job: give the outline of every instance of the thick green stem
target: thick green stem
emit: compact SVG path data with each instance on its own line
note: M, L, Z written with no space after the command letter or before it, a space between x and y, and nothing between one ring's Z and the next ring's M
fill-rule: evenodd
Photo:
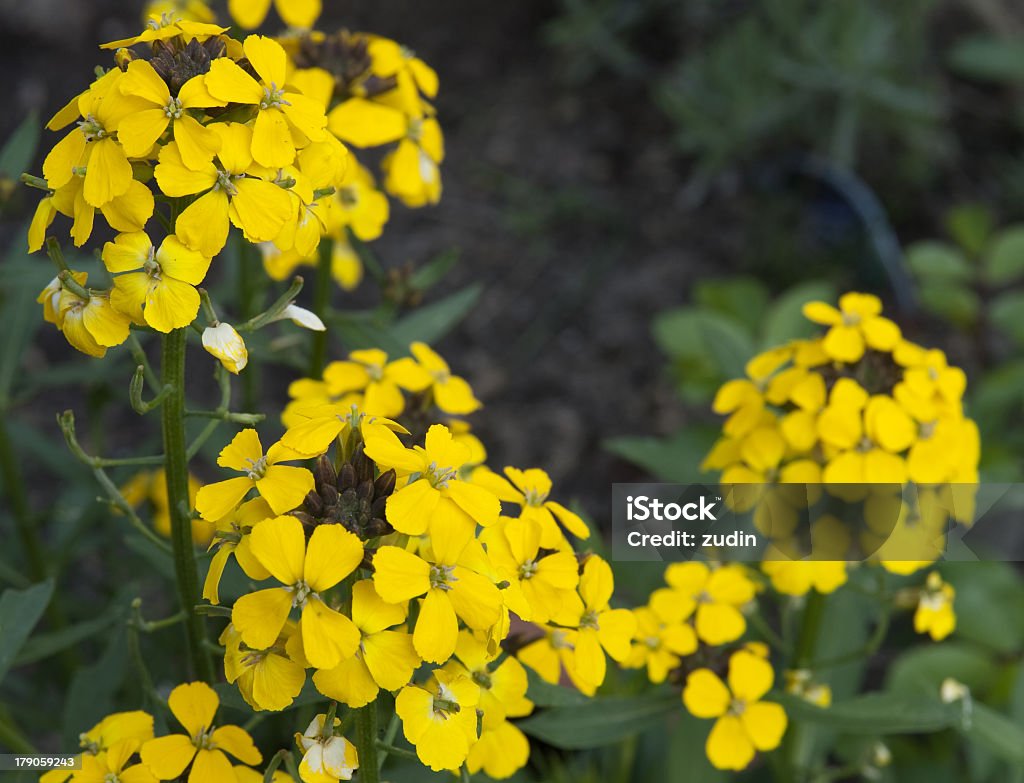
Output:
M826 597L814 589L808 594L796 643L791 668L796 670L808 668L812 665L824 615ZM787 733L784 748L785 763L788 768L788 779L794 783L800 783L806 779L808 768L808 758L811 748L810 737L801 723L793 723Z
M356 711L356 743L359 760L359 780L363 783L380 783L379 765L377 757L378 725L377 706L376 702L372 702Z
M314 283L312 311L323 320L327 317L333 284L331 276L332 250L331 242L324 240L321 244L319 250L319 259ZM322 372L326 361L327 331L312 332L310 370L309 375L314 378L319 377Z
M188 462L185 437L185 352L188 332L184 329L177 329L163 337L162 354L163 384L174 389L164 400L162 407L162 421L167 492L171 524L171 536L180 606L187 616L185 625L191 666L196 677L207 682L212 682L214 678L212 659L206 646L206 628L203 618L194 612L194 607L199 602L198 578L193 540L188 485Z

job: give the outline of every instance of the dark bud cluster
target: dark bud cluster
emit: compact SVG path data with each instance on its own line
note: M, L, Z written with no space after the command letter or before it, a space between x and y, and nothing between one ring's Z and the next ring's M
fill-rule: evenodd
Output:
M181 87L193 77L209 72L212 60L225 55L226 45L221 36L214 36L201 43L193 37L187 44L180 37L166 41L154 41L152 47L151 64L158 74L167 84L172 95L176 96Z
M343 29L332 35L314 37L306 34L300 41L295 60L299 68L319 67L333 75L335 82L335 97L342 98L353 96L372 97L393 89L396 85L394 78L382 78L370 73L372 61L368 51L368 38Z
M389 470L374 478L374 463L364 454L360 445L351 459L336 470L330 458L322 456L318 459L314 472L315 488L308 493L302 506L292 513L304 524L309 532L319 524L340 524L366 541L392 533L394 528L386 521L385 509L387 498L394 492L396 484L395 470Z

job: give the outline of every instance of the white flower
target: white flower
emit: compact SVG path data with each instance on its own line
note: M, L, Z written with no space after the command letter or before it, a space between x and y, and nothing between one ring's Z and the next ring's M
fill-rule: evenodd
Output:
M321 783L325 781L351 780L353 774L358 768L358 755L355 746L342 736L323 737L323 726L326 719L326 715L320 714L315 717L303 735L296 737L305 752L299 770L300 776L305 783ZM335 719L336 726L341 722Z
M208 327L203 331L202 340L204 348L211 354L221 361L222 365L231 373L238 374L248 363L248 353L244 341L237 331L228 323L221 322L216 327Z
M313 331L325 331L326 328L323 322L316 314L311 311L293 304L290 304L284 308L278 316L273 319L274 321L288 319L300 327Z

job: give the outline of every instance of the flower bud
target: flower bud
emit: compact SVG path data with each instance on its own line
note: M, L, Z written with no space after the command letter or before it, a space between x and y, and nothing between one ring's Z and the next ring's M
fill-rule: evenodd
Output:
M297 325L308 330L315 331L325 331L326 327L321 319L316 314L311 311L291 303L281 311L280 315L272 320L290 320Z
M248 363L248 353L243 339L230 324L223 322L214 327L207 327L204 331L202 337L203 347L211 354L221 361L222 365L231 373L238 374Z

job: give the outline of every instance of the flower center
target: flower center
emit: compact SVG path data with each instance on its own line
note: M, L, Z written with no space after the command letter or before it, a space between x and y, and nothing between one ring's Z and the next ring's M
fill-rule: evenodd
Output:
M178 119L183 115L184 110L180 100L175 97L171 97L170 100L164 109L166 116L171 119Z
M842 312L842 324L849 327L858 325L861 321L860 314L849 312Z
M265 455L256 460L248 459L245 460L252 466L246 470L247 475L250 479L257 480L264 478L268 467L267 458Z
M492 686L492 679L489 673L485 670L474 671L472 675L472 680L480 687L486 690L490 690Z
M344 207L351 208L357 206L359 202L358 194L355 188L351 187L343 187L338 189L338 197Z
M103 138L108 135L104 128L93 115L89 115L85 118L78 122L78 126L88 141L98 140Z
M147 258L143 265L143 269L146 274L156 280L160 280L162 273L162 269L160 264L155 258L155 250L151 247Z
M439 489L446 489L450 481L457 477L457 469L450 467L439 467L436 462L431 462L424 473L424 477L428 480L433 487Z
M943 608L945 604L945 596L940 592L924 592L921 596L920 603L923 608L932 611L937 611Z
M730 703L729 713L736 716L742 715L745 711L747 706L744 700L735 699Z
M656 650L660 645L660 639L654 636L650 636L645 639L645 643L647 647L651 650Z
M278 88L275 83L271 82L270 86L264 88L264 96L260 103L260 108L264 110L272 108L278 108L283 105L292 105L284 99L284 89Z
M548 495L540 493L536 488L531 488L524 491L524 500L526 505L533 507L537 507L542 506Z
M518 571L519 578L522 580L527 580L536 575L538 568L537 563L532 560L520 565Z
M237 195L238 190L233 181L240 178L245 175L234 175L226 171L218 170L217 181L214 186L214 190L223 190L227 195L232 197Z
M203 750L212 750L216 747L212 739L212 735L215 727L211 725L200 730L192 739L192 744L197 748Z
M383 377L383 367L380 365L373 364L371 365L366 365L365 368L370 379L374 381L380 381Z
M303 609L310 597L314 597L317 595L310 586L302 580L291 586L293 593L293 599L292 603L293 607Z
M563 630L557 629L551 632L550 641L551 646L555 649L564 649L570 646L566 638L566 634Z
M453 586L451 582L459 581L453 576L454 566L448 566L436 564L431 567L429 577L431 587L445 591L451 590Z
M584 613L580 620L580 627L598 630L599 628L597 613L591 610Z
M938 422L933 421L929 422L920 423L919 430L919 439L928 439L932 437L936 429L937 423Z

